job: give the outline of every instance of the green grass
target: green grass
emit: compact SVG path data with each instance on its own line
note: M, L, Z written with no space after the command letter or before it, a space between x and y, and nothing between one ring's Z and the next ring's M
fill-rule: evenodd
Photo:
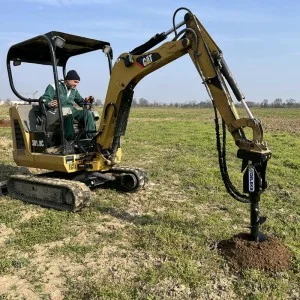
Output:
M4 105L2 107L1 105L0 112L0 119L9 119L9 107L11 106Z
M18 227L18 231L12 239L10 243L12 247L18 248L19 250L26 249L30 250L32 246L39 244L47 243L56 241L60 240L65 237L76 233L77 231L72 226L74 223L74 219L73 215L63 212L56 212L52 210L47 210L42 216L36 217L20 223Z
M300 134L299 109L253 109L254 114L262 120L265 126L265 138L274 155L268 163L267 178L270 185L261 198L261 214L269 217L261 229L264 233L277 236L291 250L293 257L291 269L277 274L268 274L258 270L245 270L240 274L230 271L227 262L220 256L215 248L217 242L240 232L249 230L249 206L237 202L228 195L223 185L219 172L212 109L136 108L131 112L126 135L122 142L123 158L122 165L141 167L147 170L150 180L146 188L136 193L120 193L113 190L97 190L93 192L91 206L76 214L45 209L5 197L0 198L0 276L26 278L27 285L39 298L48 299L56 290L66 299L292 299L299 299L300 273ZM236 147L228 133L228 164L233 182L241 189L241 161L236 158ZM12 157L7 154L1 161L1 169L10 174L22 171L13 166ZM0 132L3 139L10 142L10 129L2 128ZM3 297L14 295L8 288ZM5 143L0 152L9 150ZM0 116L6 117L2 110Z
M20 269L26 267L30 264L30 260L26 258L12 258L0 257L0 275L3 274L7 273L9 270L13 272L15 270Z

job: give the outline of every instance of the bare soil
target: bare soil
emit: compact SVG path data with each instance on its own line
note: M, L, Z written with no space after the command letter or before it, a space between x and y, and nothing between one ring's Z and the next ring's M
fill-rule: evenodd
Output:
M273 117L266 117L264 120L263 125L265 132L280 132L295 133L299 133L300 127L300 120L290 119L285 119Z
M10 127L10 120L8 119L1 119L0 122L0 127Z
M268 272L280 272L289 269L292 257L290 251L275 237L267 237L266 241L258 243L250 240L249 234L241 233L235 236L234 236L228 240L222 240L218 245L218 249L220 253L229 263L232 268L237 271L241 271L244 269L259 269Z

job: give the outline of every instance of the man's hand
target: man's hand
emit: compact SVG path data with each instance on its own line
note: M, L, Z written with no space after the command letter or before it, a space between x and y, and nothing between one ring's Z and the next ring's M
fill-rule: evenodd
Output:
M94 101L94 97L93 96L89 96L84 99L86 103L92 103Z
M58 100L54 99L50 102L50 107L52 108L56 108L58 105L57 101Z
M89 96L84 99L85 105L85 107L89 110L93 109L92 108L92 104L94 100L94 97L93 96Z

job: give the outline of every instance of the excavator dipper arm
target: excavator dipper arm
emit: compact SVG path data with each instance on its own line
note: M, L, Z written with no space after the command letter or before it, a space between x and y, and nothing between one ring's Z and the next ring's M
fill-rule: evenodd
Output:
M243 160L242 169L244 173L244 190L249 196L239 194L228 179L224 152L218 145L219 159L222 177L229 193L236 199L242 202L250 203L251 209L251 237L255 240L263 240L263 236L258 232L258 227L262 220L258 213L258 204L260 195L267 186L265 178L267 161L271 156L271 152L263 139L263 129L260 121L253 116L245 101L244 97L230 71L223 57L223 53L197 18L192 12L185 8L181 8L175 11L173 18L173 28L168 31L156 35L147 42L128 53L121 54L114 65L112 71L99 130L96 140L98 150L109 165L115 165L116 153L120 146L120 139L125 133L135 86L144 77L158 69L186 54L190 56L212 101L217 116L217 111L221 115L224 125L231 134L238 149L237 156ZM242 103L249 118L240 118L230 94L229 86L238 101ZM175 26L175 15L180 10L186 10L184 21ZM173 40L162 43L158 48L152 48L165 40L167 36L174 32L175 34ZM243 129L247 127L252 130L252 137L247 138ZM185 28L177 33L177 29L185 25ZM219 134L217 129L217 139Z

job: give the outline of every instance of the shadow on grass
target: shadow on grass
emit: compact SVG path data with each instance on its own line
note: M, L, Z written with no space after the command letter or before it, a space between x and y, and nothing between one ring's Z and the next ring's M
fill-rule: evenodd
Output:
M20 167L16 166L8 165L1 163L0 164L0 181L3 181L8 180L11 175L27 174L31 174L31 173L28 169L24 167Z
M155 215L151 215L143 214L145 215L140 215L129 213L123 210L118 209L111 207L97 207L97 210L104 214L108 214L114 217L124 221L129 222L135 225L150 228L161 228L166 230L170 230L176 234L182 234L191 237L199 236L197 237L203 237L204 233L200 230L206 225L205 221L201 220L190 220L182 219L182 217L179 213L175 213L171 212L162 214Z
M148 215L137 215L131 214L125 211L121 211L112 207L99 207L97 208L101 213L106 214L108 214L114 217L125 221L130 222L136 225L151 225L158 224L160 220L156 217Z

